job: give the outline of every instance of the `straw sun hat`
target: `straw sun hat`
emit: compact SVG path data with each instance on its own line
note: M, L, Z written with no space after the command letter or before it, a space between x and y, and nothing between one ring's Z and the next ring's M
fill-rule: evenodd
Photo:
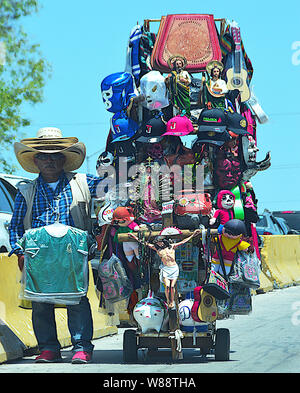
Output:
M86 152L85 145L75 137L63 137L60 129L52 127L45 127L38 130L36 138L28 138L14 143L14 149L16 157L22 168L28 172L35 173L39 173L39 169L34 162L34 156L39 153L62 153L66 159L63 169L66 171L72 171L78 169L82 164L85 158Z

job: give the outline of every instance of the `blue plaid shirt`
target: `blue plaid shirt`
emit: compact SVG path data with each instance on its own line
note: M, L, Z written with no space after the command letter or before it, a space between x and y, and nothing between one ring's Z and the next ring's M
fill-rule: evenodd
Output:
M60 223L70 226L74 226L74 223L70 213L70 206L72 202L72 196L71 187L64 173L64 171L60 176L59 181L54 191L52 189L43 179L40 174L37 180L37 185L32 210L32 228L36 228L52 224L59 218ZM27 209L25 200L22 194L18 192L15 199L14 210L9 229L10 242L12 249L9 255L16 254L23 254L23 252L16 243L22 237L25 232L23 222ZM92 198L97 196L96 193L97 187L103 178L98 177L91 175L86 175L87 179L87 182Z

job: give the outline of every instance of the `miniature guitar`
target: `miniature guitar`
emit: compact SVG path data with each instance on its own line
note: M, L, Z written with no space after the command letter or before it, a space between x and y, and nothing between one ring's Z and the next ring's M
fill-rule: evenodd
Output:
M198 322L212 322L216 320L218 316L216 301L214 297L206 292L201 286L199 286L194 288L194 302L191 311L192 319Z
M242 68L241 61L242 56L241 55L241 42L240 29L236 24L231 27L232 34L235 44L235 49L233 62L234 66L228 70L226 74L227 78L227 86L228 90L234 90L236 89L240 91L241 101L244 102L249 100L250 96L250 91L247 84L247 71Z

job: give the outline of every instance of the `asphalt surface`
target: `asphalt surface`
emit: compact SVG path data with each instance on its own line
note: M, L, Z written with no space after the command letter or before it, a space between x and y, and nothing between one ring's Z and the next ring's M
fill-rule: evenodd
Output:
M185 375L197 375L203 373L300 373L300 286L294 286L289 288L275 290L269 293L253 296L253 310L251 314L246 316L237 316L233 319L217 321L217 328L225 327L230 329L231 344L229 361L215 361L213 354L209 354L205 357L201 356L199 349L183 349L183 359L175 363L171 361L171 351L167 349L161 349L154 355L150 355L146 349L139 349L137 364L123 364L123 358L122 345L124 328L120 329L116 335L101 338L93 341L94 347L93 361L89 364L77 365L70 363L72 356L71 348L62 349L62 362L53 364L38 364L34 363L35 356L26 357L0 365L0 373L91 373L102 374L99 380L99 387L109 387L122 388L121 383L139 375L144 382L139 382L143 387L151 382L144 378L159 374L170 379L170 384L181 383L178 378ZM138 386L133 384L126 386L130 390L135 390ZM114 380L110 379L115 375L118 379ZM193 379L190 384L197 383Z

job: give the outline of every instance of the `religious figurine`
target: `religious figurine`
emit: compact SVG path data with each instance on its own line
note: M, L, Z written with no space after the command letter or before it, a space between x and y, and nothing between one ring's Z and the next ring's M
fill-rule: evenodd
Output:
M174 107L180 112L190 116L190 90L191 78L188 72L184 70L187 63L186 59L180 55L173 55L168 60L168 64L172 72L166 77L165 82L169 92L170 100Z
M203 85L203 103L208 109L215 108L225 109L226 106L225 95L228 91L227 85L225 81L221 78L221 74L224 68L222 63L219 61L210 61L206 67L206 71L209 76L209 80L206 79L204 75L202 79Z
M169 308L173 308L175 305L175 286L177 279L179 275L179 268L176 262L175 257L175 249L182 245L186 243L194 237L201 233L201 229L197 229L188 237L176 243L172 243L167 239L163 236L159 236L154 239L152 243L146 242L142 244L148 247L153 250L157 253L161 260L160 271L160 280L165 286L165 294L167 302ZM130 237L138 242L141 242L136 235L130 232L129 237Z

